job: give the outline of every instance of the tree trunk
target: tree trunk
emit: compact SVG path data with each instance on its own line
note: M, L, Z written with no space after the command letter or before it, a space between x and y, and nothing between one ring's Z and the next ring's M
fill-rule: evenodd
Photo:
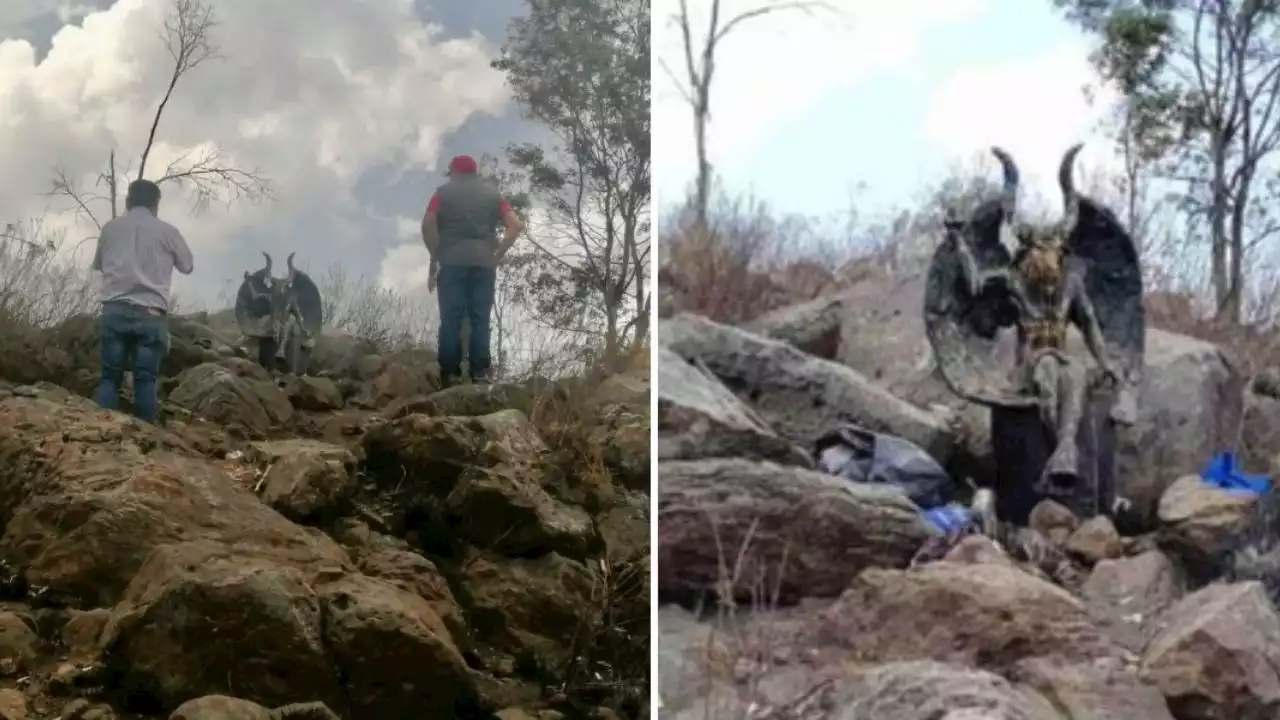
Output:
M1215 133L1211 143L1213 162L1213 175L1211 181L1211 202L1209 210L1210 219L1211 243L1212 282L1218 319L1224 319L1230 291L1230 287L1227 266L1228 240L1226 229L1226 211L1227 197L1225 185L1226 169L1226 149L1224 140L1219 133Z
M698 230L704 230L708 225L709 200L711 177L711 170L707 155L707 121L708 103L706 96L701 93L694 111L695 144L697 160L697 170L694 211Z

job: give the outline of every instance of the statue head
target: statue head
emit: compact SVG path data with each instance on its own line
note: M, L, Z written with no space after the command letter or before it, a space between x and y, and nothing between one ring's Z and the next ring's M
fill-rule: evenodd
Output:
M1060 162L1058 178L1063 197L1064 215L1060 221L1048 226L1036 225L1020 220L1017 214L1017 194L1019 187L1019 171L1011 156L1001 148L992 148L993 153L1001 163L1003 173L1002 204L1005 223L1018 243L1019 249L1016 260L1019 270L1031 285L1055 284L1060 278L1070 238L1076 229L1079 213L1079 196L1074 186L1072 175L1075 159L1082 146L1078 144L1068 149Z
M294 282L298 274L293 263L295 253L290 253L286 260L288 273L284 278L277 278L272 275L272 257L264 251L265 265L259 272L264 287L267 292L266 302L263 308L270 317L275 336L278 341L282 339L284 329L289 320L291 309L296 300L294 292ZM251 274L246 270L245 276L248 280Z

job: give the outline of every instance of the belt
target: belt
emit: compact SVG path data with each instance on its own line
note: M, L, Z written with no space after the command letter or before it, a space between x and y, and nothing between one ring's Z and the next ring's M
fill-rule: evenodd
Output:
M160 317L167 316L167 311L162 309L151 306L147 306L126 300L111 300L103 303L104 306L109 305L125 306L130 308L144 310L149 314L156 317Z

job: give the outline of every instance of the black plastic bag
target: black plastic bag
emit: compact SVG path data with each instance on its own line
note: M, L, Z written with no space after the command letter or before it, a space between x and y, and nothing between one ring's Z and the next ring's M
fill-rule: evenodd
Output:
M890 484L901 488L916 505L927 510L948 504L954 496L954 484L945 469L926 452L915 444L894 436L876 433L850 423L823 436L816 443L815 452L819 468L824 472L857 482Z

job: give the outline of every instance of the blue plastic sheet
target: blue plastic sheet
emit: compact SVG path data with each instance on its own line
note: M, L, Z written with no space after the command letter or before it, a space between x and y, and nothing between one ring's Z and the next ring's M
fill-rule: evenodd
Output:
M1235 454L1230 452L1223 452L1215 456L1201 473L1202 480L1207 484L1223 490L1241 492L1248 492L1260 495L1269 492L1272 486L1272 478L1267 475L1245 473L1238 465L1238 460Z
M928 522L944 534L949 535L963 531L970 523L972 518L969 508L954 503L922 511L922 517Z

